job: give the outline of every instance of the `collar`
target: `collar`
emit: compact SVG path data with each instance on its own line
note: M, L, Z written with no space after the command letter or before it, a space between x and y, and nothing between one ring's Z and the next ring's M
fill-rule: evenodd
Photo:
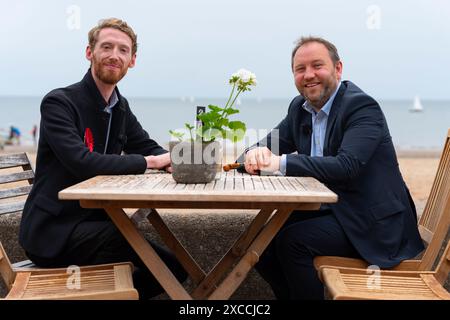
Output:
M109 113L113 112L112 111L112 110L119 100L118 96L116 92L116 90L113 91L108 104L105 108L104 110Z

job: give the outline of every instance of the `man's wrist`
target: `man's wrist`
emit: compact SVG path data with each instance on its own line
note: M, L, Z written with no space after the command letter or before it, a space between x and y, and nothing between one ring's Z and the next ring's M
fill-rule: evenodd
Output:
M287 158L287 156L288 155L284 154L282 156L281 154L279 166L279 170L282 175L286 175Z

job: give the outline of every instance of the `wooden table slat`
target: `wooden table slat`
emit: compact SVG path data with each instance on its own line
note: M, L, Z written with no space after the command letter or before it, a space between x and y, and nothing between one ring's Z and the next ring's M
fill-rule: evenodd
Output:
M269 178L271 183L274 187L275 190L287 191L286 190L285 186L281 183L281 179L280 179L276 177L271 177Z
M245 189L247 192L255 190L254 183L252 177L248 175L245 175L241 173L242 178L244 187L244 191Z
M253 184L254 188L253 190L255 191L264 190L264 187L262 183L261 178L258 176L251 176L251 177Z
M172 179L165 187L164 189L168 191L170 191L174 189L175 189L175 188L178 184Z
M227 174L225 173L226 174L222 174L220 179L218 181L217 179L214 187L214 191L219 191L224 189L225 185L225 181Z
M204 190L207 191L214 190L215 184L216 184L216 180L214 180L209 183L205 184L205 186Z
M245 190L244 184L244 180L242 174L237 172L238 171L234 170L235 172L234 178L235 186L235 190L241 192Z
M234 177L234 171L236 170L232 170L232 171L227 172L225 183L225 187L224 190L234 190L234 182L235 184Z
M196 184L187 184L185 190L195 190Z
M288 178L283 180L281 179L279 179L279 181L285 189L287 191L295 191L296 189L290 182L290 177L286 177Z
M197 190L204 190L206 185L204 184L196 184L194 189Z
M275 190L275 189L272 183L271 184L270 177L268 176L261 176L261 181L265 190Z
M317 180L313 178L309 177L303 177L303 178L301 181L304 187L305 185L306 190L313 190L316 192L318 192L328 190L324 185ZM296 177L296 181L300 181L300 177Z
M288 179L288 180L297 190L301 190L306 191L306 189L303 184L302 184L300 180L299 182L300 178L298 181L295 177L291 179Z

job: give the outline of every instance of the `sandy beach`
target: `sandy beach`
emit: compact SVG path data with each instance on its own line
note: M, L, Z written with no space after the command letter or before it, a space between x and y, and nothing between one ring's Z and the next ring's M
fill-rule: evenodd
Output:
M420 216L429 194L439 162L440 152L438 151L416 150L418 151L410 150L406 151L397 151L400 169L408 187L416 204L417 210ZM3 150L0 150L0 154L23 152L27 152L29 155L32 161L35 161L36 154L36 150L34 146L5 146ZM232 157L226 157L229 159Z

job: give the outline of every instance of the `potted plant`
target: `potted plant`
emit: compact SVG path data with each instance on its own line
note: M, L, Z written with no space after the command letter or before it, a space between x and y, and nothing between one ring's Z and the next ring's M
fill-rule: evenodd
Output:
M232 115L239 113L239 110L233 107L239 95L243 92L252 90L250 87L257 84L255 75L246 69L241 69L231 76L228 83L233 86L228 100L223 108L215 105L207 105L209 110L197 115L197 128L185 122L185 128L189 133L189 137L185 139L185 133L171 130L169 132L176 140L169 143L173 178L180 183L208 183L214 179L219 167L221 171L221 161L222 157L220 140L228 139L233 142L240 141L244 137L246 130L246 124L240 121L232 121L228 118Z

